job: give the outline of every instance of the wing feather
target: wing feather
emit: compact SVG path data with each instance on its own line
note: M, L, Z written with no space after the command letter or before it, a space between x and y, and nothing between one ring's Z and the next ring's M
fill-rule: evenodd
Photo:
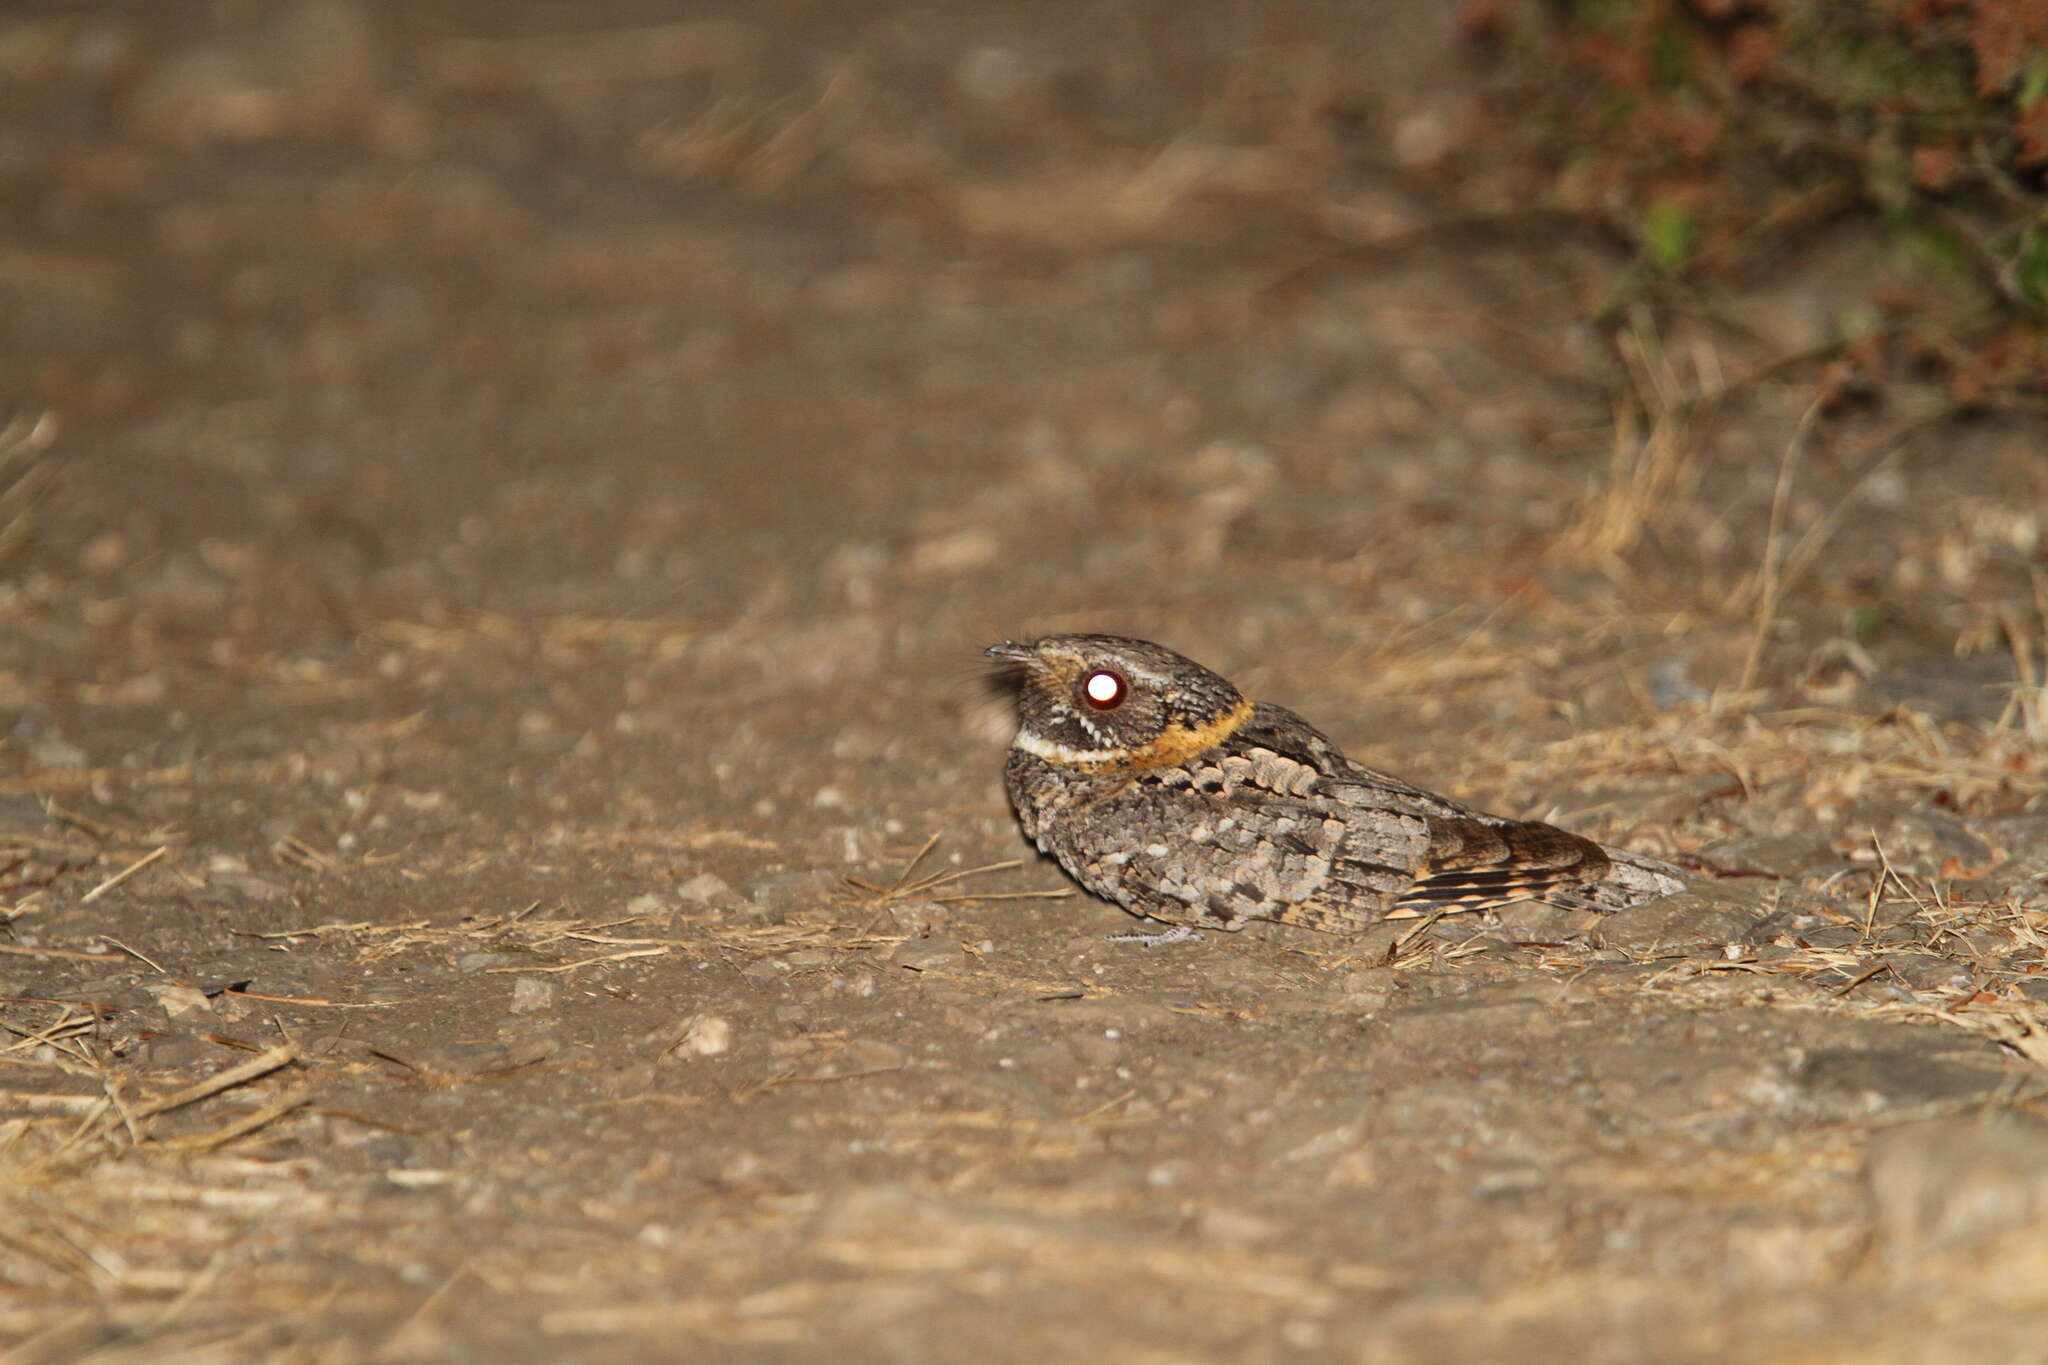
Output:
M1397 900L1396 910L1487 909L1522 900L1556 900L1568 904L1606 877L1611 863L1606 851L1596 843L1543 823L1495 820L1473 816L1431 820L1429 854L1418 878Z

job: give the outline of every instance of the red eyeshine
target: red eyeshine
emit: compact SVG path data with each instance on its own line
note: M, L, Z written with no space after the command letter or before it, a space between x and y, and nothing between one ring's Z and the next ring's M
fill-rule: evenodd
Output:
M1094 709L1105 711L1114 709L1124 701L1128 690L1125 682L1117 673L1107 670L1098 670L1088 675L1082 683L1081 692L1083 698Z

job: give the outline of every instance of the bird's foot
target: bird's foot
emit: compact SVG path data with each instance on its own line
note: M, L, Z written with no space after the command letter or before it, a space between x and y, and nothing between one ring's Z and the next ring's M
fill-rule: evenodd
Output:
M1163 931L1156 933L1131 933L1108 935L1107 942L1135 943L1150 947L1154 947L1194 940L1199 937L1199 931L1192 926L1185 924L1173 924Z

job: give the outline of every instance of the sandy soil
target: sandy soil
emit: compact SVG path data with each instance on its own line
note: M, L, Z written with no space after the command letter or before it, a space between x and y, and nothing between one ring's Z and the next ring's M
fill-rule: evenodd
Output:
M1737 382L1830 336L1846 299L1899 267L1853 236L1831 241L1708 318L1632 310L1625 262L1599 243L1451 231L1502 186L1449 20L1420 5L553 6L18 4L0 30L0 392L9 478L0 602L0 1339L19 1361L832 1359L2034 1361L2048 1316L2043 652L2041 424L1951 421L1928 394L1810 415L1807 378ZM1155 951L1104 940L1129 924L1021 846L997 781L1007 725L976 656L989 640L1077 627L1156 637L1305 712L1360 756L1496 809L1554 819L1699 869L1689 896L1601 921L1530 908L1343 939L1269 928Z

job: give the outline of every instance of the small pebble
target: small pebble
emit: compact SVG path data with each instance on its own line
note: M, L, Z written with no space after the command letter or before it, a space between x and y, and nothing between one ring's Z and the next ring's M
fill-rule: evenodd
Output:
M554 984L538 977L521 976L514 979L511 1002L509 1008L511 1013L522 1014L535 1013L549 1009L555 1003L556 991Z
M205 1013L211 1008L204 992L188 986L175 985L149 986L148 991L173 1019L191 1013Z
M677 888L677 894L684 900L703 903L731 895L730 885L715 874L705 872L692 877Z
M692 1020L683 1035L678 1050L681 1054L704 1057L723 1054L730 1049L732 1038L732 1027L729 1021L717 1016L699 1015Z
M930 938L908 940L898 946L891 955L891 962L898 967L921 971L962 966L963 950L958 942L950 938L934 936Z

